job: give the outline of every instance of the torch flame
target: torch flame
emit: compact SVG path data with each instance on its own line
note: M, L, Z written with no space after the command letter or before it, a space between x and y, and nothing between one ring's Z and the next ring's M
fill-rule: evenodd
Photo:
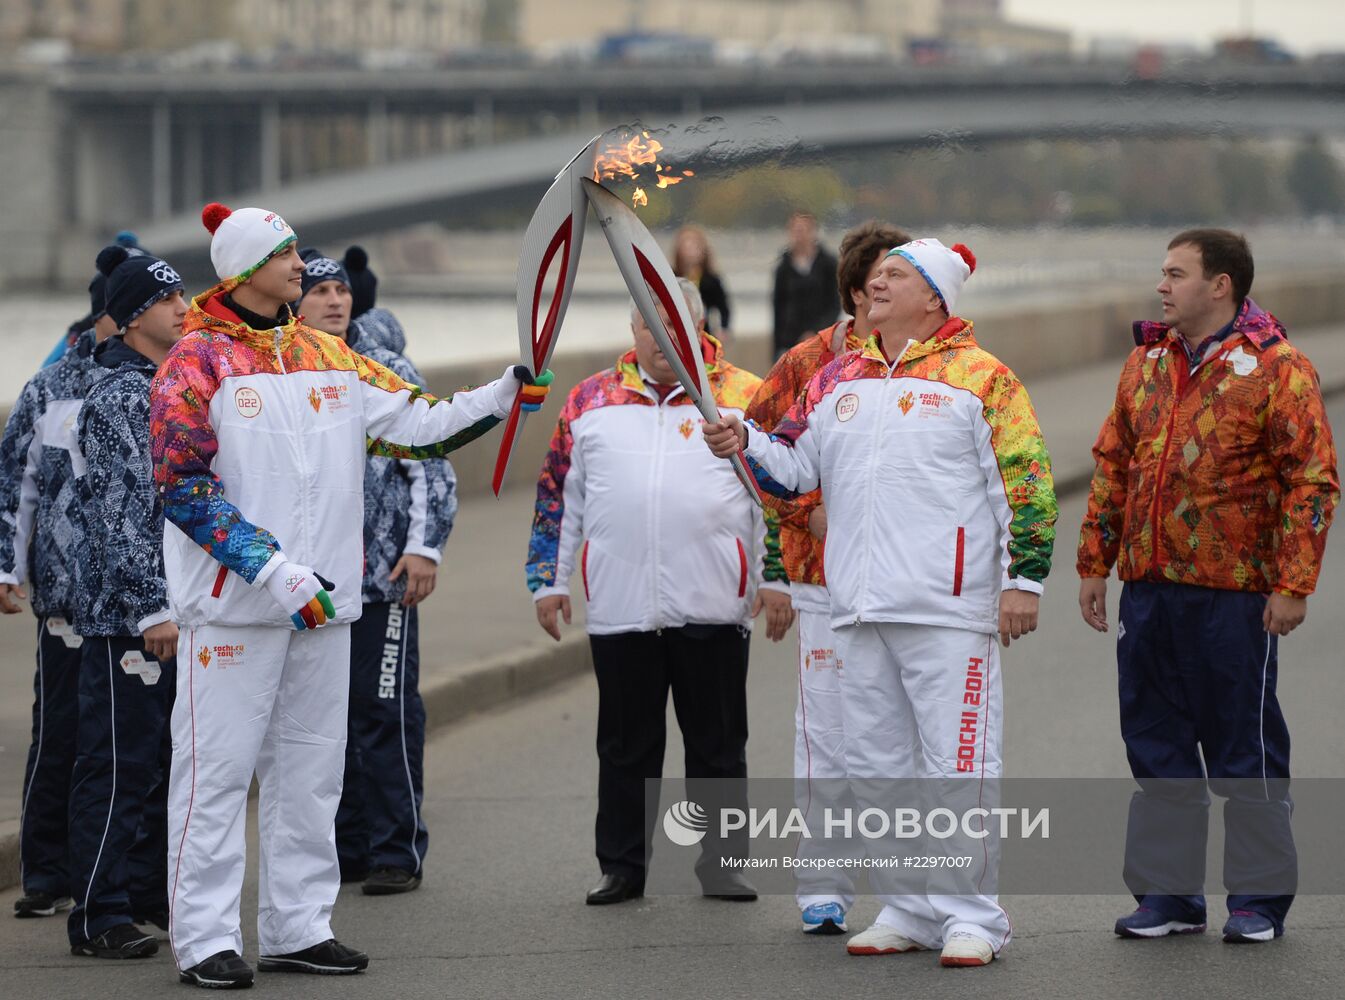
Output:
M658 154L664 150L664 145L645 130L628 138L609 141L608 146L595 155L594 181L625 179L638 181L631 197L635 208L647 207L649 200L644 185L653 179L657 189L662 190L679 183L685 178L694 176L694 171L680 170L680 176L658 161Z

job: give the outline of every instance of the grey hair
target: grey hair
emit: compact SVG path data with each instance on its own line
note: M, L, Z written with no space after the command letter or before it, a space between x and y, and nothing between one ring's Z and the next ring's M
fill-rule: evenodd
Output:
M702 328L705 316L705 310L702 297L695 283L684 277L680 277L677 282L684 296L693 325L698 331ZM632 298L630 308L630 313L632 325L640 314L637 306Z

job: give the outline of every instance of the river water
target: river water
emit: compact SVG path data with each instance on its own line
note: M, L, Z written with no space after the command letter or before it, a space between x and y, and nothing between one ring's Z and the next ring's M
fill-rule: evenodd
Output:
M1026 304L1063 303L1118 289L1144 294L1154 289L1167 242L1174 230L1139 228L1100 230L1037 229L1012 231L941 227L930 233L950 243L960 240L972 246L980 262L959 303L959 312L972 319ZM512 290L519 235L510 233L458 234L441 236L438 273L393 273L380 269L380 304L395 312L408 332L408 353L421 368L497 358L503 363L517 356L517 334ZM565 323L559 350L611 347L614 354L629 344L629 302L602 236L595 228L587 236L574 298ZM9 405L70 322L88 310L87 296L80 294L9 295L0 299L0 323L5 331L5 364L0 369L0 405ZM768 331L770 274L783 243L778 233L710 233L732 299L734 331L750 334ZM1246 228L1262 276L1335 267L1345 276L1345 232L1331 224L1281 224ZM391 246L369 241L374 266L404 257ZM823 233L824 242L834 249L841 233ZM1159 315L1155 294L1153 316Z

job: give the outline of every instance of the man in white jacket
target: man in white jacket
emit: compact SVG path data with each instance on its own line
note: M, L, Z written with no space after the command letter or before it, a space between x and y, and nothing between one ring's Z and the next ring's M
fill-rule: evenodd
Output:
M870 282L870 319L876 332L861 351L839 358L816 373L799 400L770 433L746 429L736 415L704 428L707 442L723 458L744 447L764 490L784 496L821 487L828 514L826 569L833 627L847 630L845 702L848 777L860 783L925 779L938 796L980 809L993 803L1001 762L1002 702L996 633L1005 645L1036 628L1040 592L1049 569L1057 511L1048 458L1027 392L1008 367L978 345L969 322L956 316L955 301L976 260L967 247L917 239L891 250ZM986 966L1009 939L1011 928L992 888L998 878L994 840L975 839L971 877L950 890L945 879L924 894L879 892L885 906L874 925L848 942L850 954L874 956L941 947L944 966Z
M745 799L747 722L746 691L750 620L765 608L768 637L778 642L792 622L787 579L779 558L777 529L768 525L727 464L715 461L698 439L702 420L640 316L632 309L633 348L613 367L585 379L568 396L542 469L526 573L540 625L559 640L558 616L570 622L572 581L582 587L587 605L587 625L599 689L599 800L595 849L604 876L587 897L588 904L618 903L642 895L655 815L645 797L645 780L662 776L667 698L671 691L686 749L688 796L711 810L716 799ZM725 361L719 343L702 331L701 342L711 389L720 408L741 415L761 380ZM741 900L756 899L755 890L737 873L718 870L722 841L706 836L697 870L706 896ZM697 329L702 328L704 307L693 283L679 281Z
M182 337L159 371L151 393L151 444L166 519L164 557L173 620L181 626L169 799L169 938L182 980L205 988L249 987L253 970L242 960L239 906L244 867L246 799L254 768L260 783L260 970L339 974L363 971L369 957L334 941L329 920L340 880L332 825L343 786L351 623L361 612L365 452L403 459L437 458L486 432L506 415L528 372L513 369L491 384L440 401L333 337L304 325L290 312L304 272L293 230L275 212L210 205L203 215L220 284L193 299ZM547 389L541 384L523 389L526 406L538 406Z

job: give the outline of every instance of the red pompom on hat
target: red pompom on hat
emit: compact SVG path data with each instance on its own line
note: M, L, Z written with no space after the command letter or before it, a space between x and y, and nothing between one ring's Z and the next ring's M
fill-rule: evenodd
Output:
M968 246L961 243L956 243L950 249L959 255L967 265L971 273L974 273L977 265L977 261L975 256Z
M231 209L221 203L213 202L204 207L201 218L205 227L213 236L221 225L232 213Z

